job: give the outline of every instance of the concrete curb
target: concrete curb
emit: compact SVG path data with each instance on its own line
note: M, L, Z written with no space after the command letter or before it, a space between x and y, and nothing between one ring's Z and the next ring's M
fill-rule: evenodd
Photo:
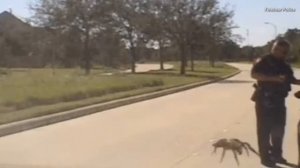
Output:
M107 110L126 105L147 100L167 95L190 89L209 84L224 80L234 76L240 73L242 71L239 71L215 80L206 81L190 84L173 88L155 92L126 98L103 103L97 104L76 109L63 112L35 118L16 122L0 126L0 137L1 137L21 132L28 130L53 124L64 121L73 119L92 114Z

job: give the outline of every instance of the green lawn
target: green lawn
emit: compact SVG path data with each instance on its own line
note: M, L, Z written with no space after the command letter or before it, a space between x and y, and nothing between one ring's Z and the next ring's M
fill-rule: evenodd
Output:
M126 97L160 90L177 86L211 79L215 79L234 72L237 70L224 64L219 64L214 68L209 67L207 63L202 62L198 62L195 68L195 72L187 71L187 75L184 76L178 75L178 64L174 62L175 66L174 70L160 71L153 71L148 73L138 74L126 74L116 73L110 76L102 74L109 72L117 72L114 70L110 70L101 68L93 70L90 76L83 75L82 71L78 69L56 69L54 75L52 69L13 69L8 71L4 70L0 70L0 124L12 122L40 116L59 112L97 103L99 103Z

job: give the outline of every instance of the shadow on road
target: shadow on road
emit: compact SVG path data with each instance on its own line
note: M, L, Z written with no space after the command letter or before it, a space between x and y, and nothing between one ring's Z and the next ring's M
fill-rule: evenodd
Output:
M226 84L232 84L230 83L234 84L249 83L254 83L254 81L248 80L224 80L217 83Z

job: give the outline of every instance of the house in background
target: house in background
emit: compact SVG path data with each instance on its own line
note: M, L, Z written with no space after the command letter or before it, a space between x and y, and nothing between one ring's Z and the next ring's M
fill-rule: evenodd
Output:
M36 50L40 47L34 47L42 44L44 40L43 40L47 33L43 28L34 27L18 18L10 12L6 11L0 13L0 67L41 67L45 66L45 61L43 55Z

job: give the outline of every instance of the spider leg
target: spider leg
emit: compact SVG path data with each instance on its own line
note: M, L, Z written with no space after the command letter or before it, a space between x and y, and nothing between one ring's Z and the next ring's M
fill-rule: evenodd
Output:
M226 149L223 149L222 155L221 158L220 163L222 163L226 153Z
M213 149L212 154L216 154L217 152L217 147L214 147L214 151Z
M244 144L246 143L242 143L242 148L245 149L245 150L247 154L247 156L251 155L249 153L249 149L248 151L247 145Z
M234 155L235 160L238 166L240 165L237 152L234 150L232 150L232 151Z
M244 143L246 147L247 146L248 149L257 155L260 156L260 155L249 143Z

